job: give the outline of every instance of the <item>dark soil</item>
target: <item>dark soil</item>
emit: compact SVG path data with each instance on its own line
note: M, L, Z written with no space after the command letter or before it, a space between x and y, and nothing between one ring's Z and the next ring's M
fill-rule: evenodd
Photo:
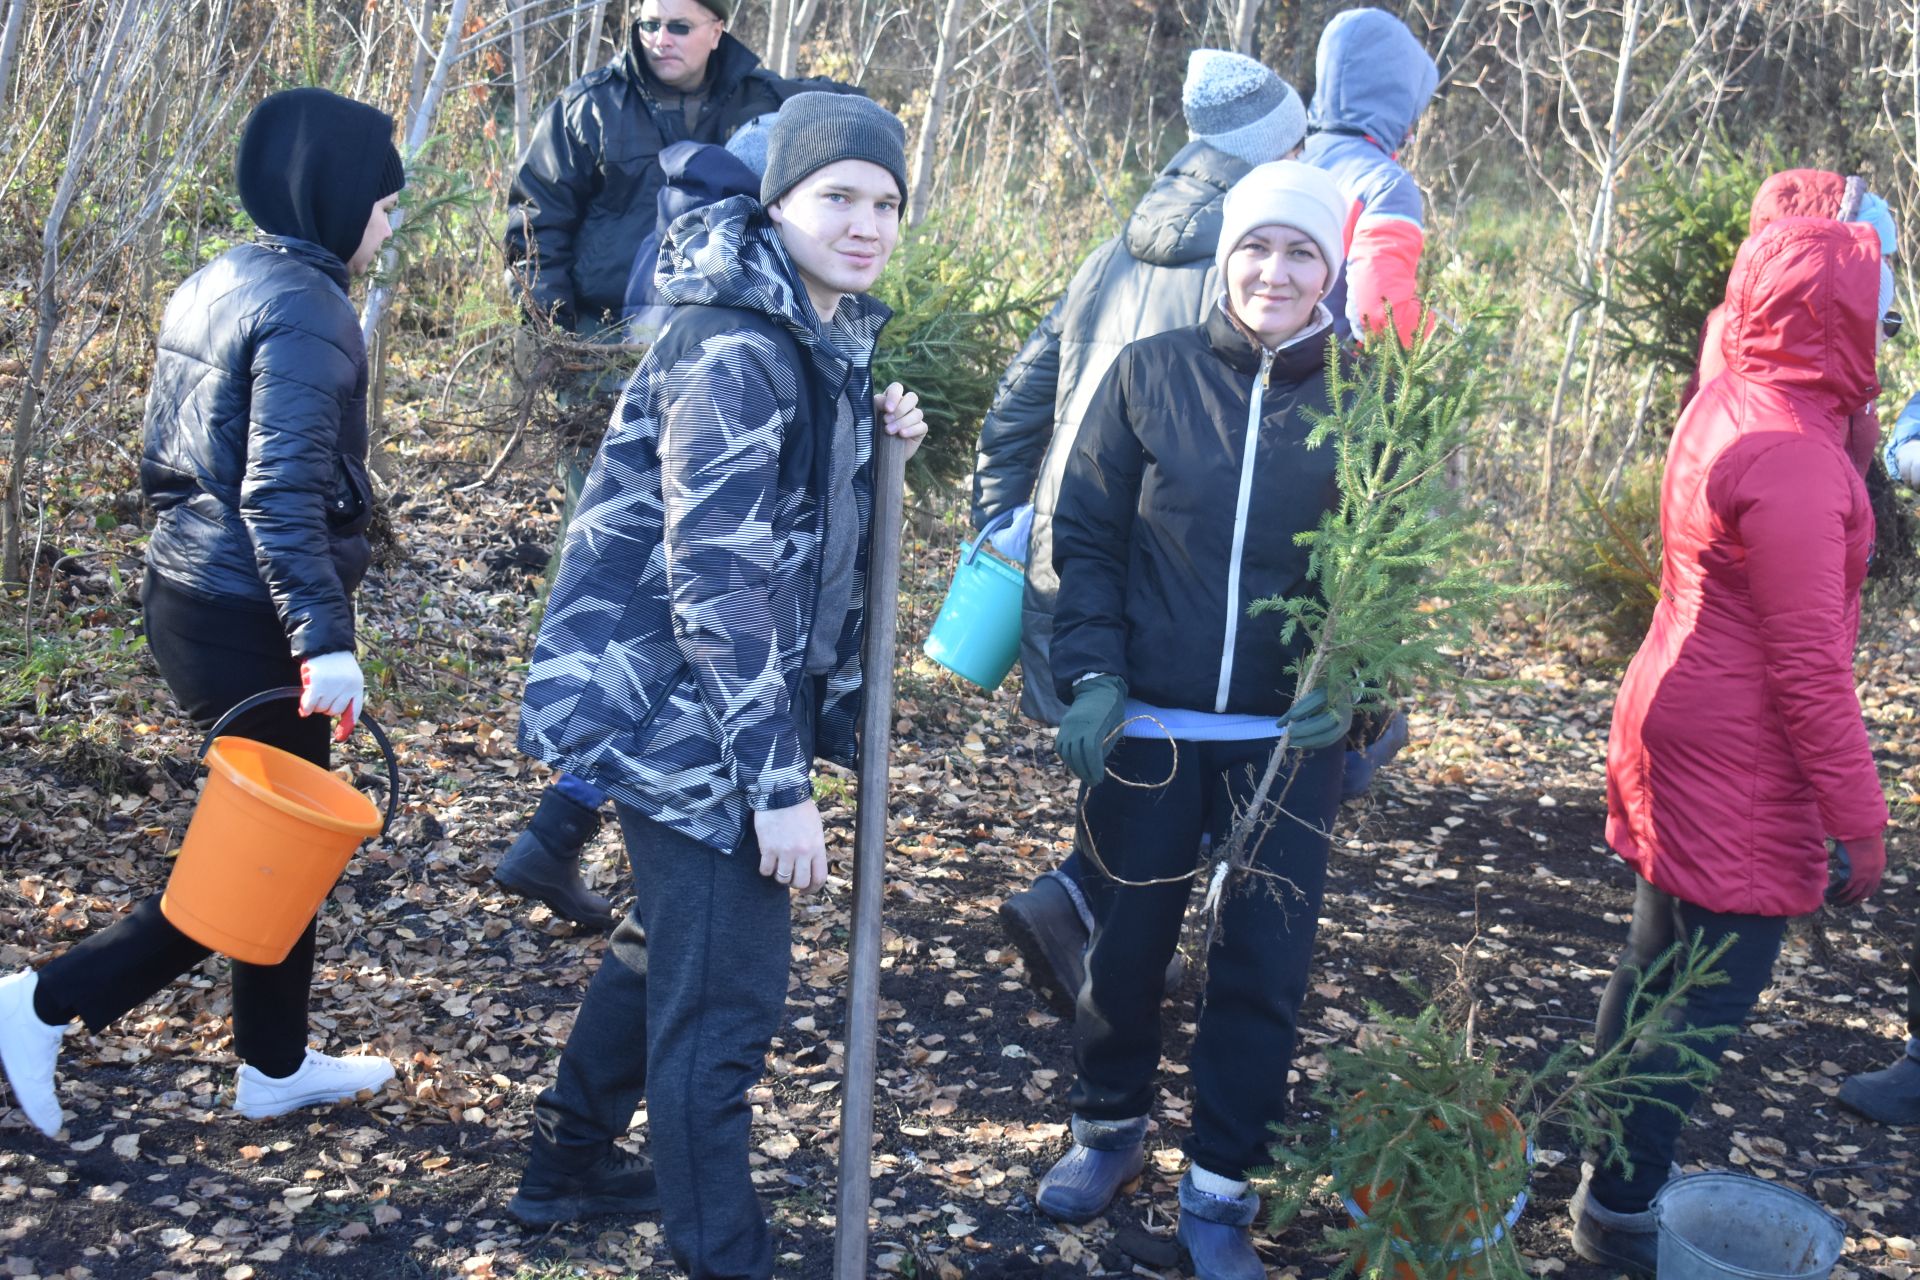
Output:
M522 491L515 501L446 491L399 513L400 565L366 603L381 650L398 661L401 689L435 689L387 715L405 756L410 796L397 844L358 857L323 919L314 1042L334 1052L366 1044L400 1064L398 1081L374 1100L257 1124L231 1117L226 982L216 961L99 1035L70 1037L62 1074L70 1125L59 1140L42 1139L11 1112L0 1118L0 1275L230 1277L558 1276L674 1273L656 1222L611 1220L530 1236L503 1217L524 1150L531 1098L546 1082L602 943L496 892L485 872L534 803L539 776L511 747L518 674L503 679L497 655L525 652L524 603L536 589L549 495ZM1032 1211L1034 1181L1064 1148L1072 1029L1034 997L993 913L1001 898L1065 854L1072 798L1046 736L1015 716L1011 686L989 700L936 671L918 654L954 538L911 548L894 768L871 1256L878 1271L909 1276L1185 1275L1168 1245L1190 1100L1183 1066L1198 980L1166 1006L1166 1064L1147 1180L1102 1222L1059 1228ZM1469 662L1484 683L1466 703L1416 712L1413 748L1343 815L1296 1069L1302 1103L1330 1045L1351 1040L1372 1001L1401 1012L1417 1007L1401 978L1476 1001L1482 1044L1523 1066L1586 1032L1625 928L1631 878L1602 842L1601 770L1613 674L1581 671L1529 633L1515 633ZM1850 1222L1845 1275L1902 1278L1919 1225L1912 1139L1842 1112L1832 1099L1841 1078L1891 1061L1900 1025L1899 941L1918 900L1910 846L1896 842L1889 888L1870 907L1796 928L1755 1021L1682 1139L1687 1169L1738 1167L1809 1191ZM0 713L0 857L0 972L43 962L159 885L190 800L175 769L193 737L183 724L150 714L151 735L113 739L80 775L61 767L94 692L83 678L44 713ZM848 886L798 905L790 1018L756 1097L756 1175L775 1221L785 1276L830 1275ZM1572 1259L1563 1212L1580 1160L1546 1134L1518 1238L1540 1273L1591 1280L1605 1273ZM1275 1276L1324 1277L1339 1263L1320 1242L1332 1201L1262 1246ZM1913 715L1894 697L1868 705L1894 796L1920 776ZM1900 643L1895 619L1868 680L1911 691L1920 663ZM852 843L849 786L830 779L822 792L841 850ZM617 844L603 834L594 858L601 888L621 883ZM136 703L165 706L149 667L128 676Z

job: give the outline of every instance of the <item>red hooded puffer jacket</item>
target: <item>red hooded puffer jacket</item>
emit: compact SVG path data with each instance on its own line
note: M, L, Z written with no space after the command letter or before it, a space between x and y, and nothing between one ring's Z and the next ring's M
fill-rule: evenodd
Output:
M1813 169L1794 169L1773 174L1757 189L1750 208L1749 237L1757 234L1774 221L1785 217L1839 218L1856 213L1866 189L1863 181L1847 178L1835 172ZM1703 324L1696 371L1681 392L1680 407L1685 409L1701 387L1725 370L1723 350L1726 309L1724 304L1714 307ZM1875 403L1856 409L1849 418L1845 449L1856 467L1864 476L1881 434Z
M1873 354L1879 250L1871 228L1820 219L1792 218L1775 222L1742 246L1727 288L1724 374L1706 386L1676 425L1662 490L1663 594L1648 635L1629 667L1616 704L1608 753L1608 843L1655 887L1713 911L1779 916L1808 913L1821 902L1827 876L1823 835L1848 840L1880 833L1888 818L1854 690L1852 660L1873 524L1864 484L1842 450L1849 409L1877 395Z

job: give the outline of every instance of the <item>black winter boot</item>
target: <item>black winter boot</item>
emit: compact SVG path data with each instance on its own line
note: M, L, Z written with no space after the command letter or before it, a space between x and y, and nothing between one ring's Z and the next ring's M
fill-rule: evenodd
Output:
M507 1214L523 1226L536 1229L601 1216L630 1216L658 1209L659 1201L656 1180L649 1160L616 1147L590 1167L578 1173L566 1173L540 1158L539 1143L514 1196L507 1206Z
M612 905L608 899L589 890L580 875L579 863L583 848L599 829L600 816L550 787L543 793L531 822L494 868L493 879L511 892L543 902L558 914L578 924L603 930L612 928Z
M1837 1100L1845 1107L1880 1123L1900 1126L1920 1124L1920 1037L1910 1041L1906 1052L1892 1066L1878 1071L1856 1074L1842 1083Z
M1062 875L1054 871L1041 875L1028 889L1007 898L998 910L1004 933L1024 957L1028 979L1054 1011L1071 1019L1085 974L1084 956L1091 932Z

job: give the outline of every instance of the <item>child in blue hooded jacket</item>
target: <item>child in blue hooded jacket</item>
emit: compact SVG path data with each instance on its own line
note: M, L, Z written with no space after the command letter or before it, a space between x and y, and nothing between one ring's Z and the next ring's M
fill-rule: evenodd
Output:
M1391 325L1404 344L1433 323L1417 297L1417 270L1424 243L1424 201L1418 185L1396 159L1435 93L1439 81L1436 64L1401 20L1380 9L1360 8L1336 14L1323 31L1316 54L1316 86L1308 118L1309 134L1301 159L1331 174L1349 203L1345 270L1328 301L1340 338L1371 337Z

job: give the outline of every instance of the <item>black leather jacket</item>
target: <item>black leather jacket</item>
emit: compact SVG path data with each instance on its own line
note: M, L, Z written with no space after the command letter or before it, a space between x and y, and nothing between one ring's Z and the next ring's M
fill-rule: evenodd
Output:
M367 360L357 318L346 292L347 270L335 255L303 240L269 236L227 252L188 279L171 297L163 319L146 416L140 484L158 517L146 551L149 568L188 593L222 604L272 604L286 629L296 659L354 647L351 593L367 570L372 499L367 477Z
M660 105L661 84L649 72L632 32L621 60L595 70L569 86L538 122L513 178L504 242L515 289L528 310L550 315L571 329L590 334L619 319L627 280L638 246L655 224L657 197L665 178L657 157L666 146L685 140L721 145L739 126L779 107L783 98L800 89L828 86L786 81L760 67L758 57L730 34L723 36L710 61L705 102L690 133L680 108Z

